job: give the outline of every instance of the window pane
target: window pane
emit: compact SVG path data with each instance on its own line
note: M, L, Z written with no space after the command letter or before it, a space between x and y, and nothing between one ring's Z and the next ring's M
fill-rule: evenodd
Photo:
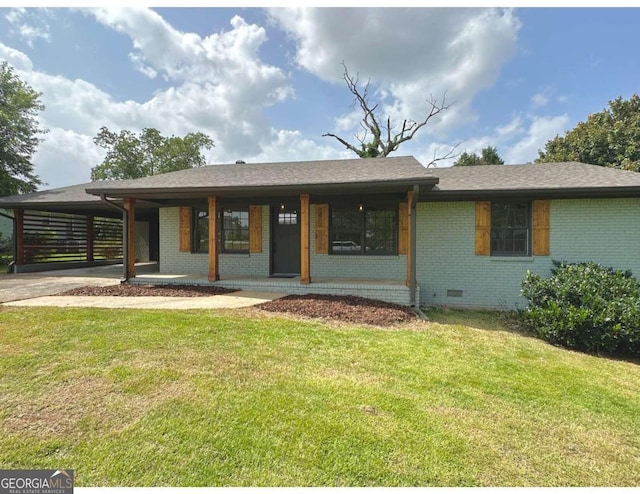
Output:
M508 208L508 204L498 203L492 203L492 214L491 221L492 227L501 228L505 228L508 224L508 214L509 210Z
M529 251L530 225L530 210L529 203L499 202L492 202L491 230L491 250L492 254L516 255L528 255Z
M279 213L278 216L278 222L279 224L290 225L296 225L297 223L297 212L286 212L284 213Z
M362 253L363 213L356 207L347 206L349 207L334 206L332 209L331 224L331 252L338 254L358 254Z
M194 252L208 252L208 210L200 209L194 209L195 221L194 220L193 247Z
M514 216L512 227L526 228L528 224L528 209L527 205L523 204L517 204L512 206L513 212L513 218Z
M359 205L339 206L332 206L331 215L331 252L338 254L362 254L366 255L397 254L397 206L387 207L368 206L361 209Z
M359 232L355 233L343 232L335 232L333 236L332 245L332 251L336 253L348 253L350 254L362 252L361 235Z
M222 232L222 252L249 252L249 215L248 208L236 208L232 209L223 209Z
M378 209L368 208L365 213L365 253L372 254L389 254L397 252L397 228L396 224L397 216L397 211L394 209Z

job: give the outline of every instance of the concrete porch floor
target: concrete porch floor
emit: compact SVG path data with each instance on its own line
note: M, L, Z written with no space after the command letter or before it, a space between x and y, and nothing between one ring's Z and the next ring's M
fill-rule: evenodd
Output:
M216 285L241 290L253 290L265 292L275 292L293 294L353 295L405 305L410 305L410 291L403 280L356 278L312 277L310 284L301 284L299 275L291 278L269 277L232 276L222 276L220 280L215 282L209 282L206 275L198 273L184 274L142 273L128 281L133 284ZM415 297L419 301L419 286Z

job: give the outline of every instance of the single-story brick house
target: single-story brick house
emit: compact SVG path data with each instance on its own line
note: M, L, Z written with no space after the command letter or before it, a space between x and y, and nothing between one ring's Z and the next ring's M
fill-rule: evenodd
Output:
M0 199L0 207L15 209L17 235L21 236L20 211L29 210L121 215L124 221L124 277L131 282L166 280L183 283L213 283L235 287L303 293L350 293L408 304L441 305L511 309L526 304L519 294L521 281L527 270L548 275L554 259L573 261L594 261L640 274L640 174L574 162L525 165L425 168L413 157L251 164L213 165L133 180L99 182ZM157 277L135 278L136 244L147 243L160 265ZM25 262L17 252L16 263Z

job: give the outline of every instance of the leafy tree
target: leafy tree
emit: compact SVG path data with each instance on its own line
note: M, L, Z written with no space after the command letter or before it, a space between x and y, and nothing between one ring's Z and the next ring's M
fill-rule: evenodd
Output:
M0 196L4 196L35 191L42 183L40 179L34 172L34 166L31 160L40 141L39 135L47 132L39 127L37 120L37 114L45 108L40 101L40 94L27 84L19 79L14 70L7 62L0 62Z
M213 140L208 136L199 132L187 134L184 138L174 136L168 137L162 136L158 130L153 128L146 128L138 135L125 129L119 133L112 132L106 127L102 127L94 140L95 144L107 150L103 163L92 168L91 180L118 179L132 179L201 166L205 164L205 159L202 153L202 149L211 149L214 145Z
M361 158L385 157L398 150L401 144L412 139L420 129L427 125L431 119L442 112L447 110L452 105L447 105L444 96L440 102L432 96L427 99L428 109L423 119L417 122L410 119L404 119L401 125L391 121L391 117L380 115L378 111L379 103L371 103L369 94L370 80L362 90L358 88L359 76L351 77L343 61L343 77L348 89L354 97L352 108L358 106L364 114L360 124L365 133L355 136L358 144L348 142L347 140L332 133L323 134L323 137L332 137ZM441 160L453 157L456 146L443 156L434 158L427 166L432 165Z
M640 171L640 96L634 94L628 101L619 97L609 103L609 107L600 112L589 115L585 122L578 123L574 129L566 132L564 136L557 136L546 143L544 150L539 150L539 156L536 162L578 161L601 166L636 171Z
M497 149L494 147L489 146L482 149L480 154L463 152L454 163L454 166L467 166L490 165L504 165L504 160L499 155Z

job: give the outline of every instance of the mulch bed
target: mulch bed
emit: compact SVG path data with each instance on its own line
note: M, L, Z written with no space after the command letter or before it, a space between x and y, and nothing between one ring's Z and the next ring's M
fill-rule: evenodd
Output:
M352 323L368 324L379 326L389 326L417 319L416 315L411 308L381 301L352 296L310 295L292 295L256 306L263 310L271 312L280 312L312 318L332 319Z
M102 286L88 286L72 289L58 294L65 296L134 296L156 296L179 297L199 297L225 294L233 292L237 290L214 286L174 285L139 285L119 284L121 285Z

